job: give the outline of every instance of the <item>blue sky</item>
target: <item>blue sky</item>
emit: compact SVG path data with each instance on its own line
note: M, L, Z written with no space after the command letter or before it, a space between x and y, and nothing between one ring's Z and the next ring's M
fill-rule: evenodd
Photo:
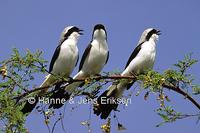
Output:
M110 59L104 69L106 72L115 69L123 70L128 58L135 47L142 32L145 28L153 27L161 30L162 32L157 48L157 55L154 69L160 72L169 68L186 54L193 52L193 57L200 60L200 41L199 37L200 33L200 7L199 9L200 2L197 0L170 0L166 1L154 0L125 0L127 1L105 0L98 1L92 0L86 0L82 1L74 0L61 0L57 1L43 0L41 1L37 0L31 1L23 0L19 1L1 0L0 3L0 43L1 47L0 52L1 53L0 60L7 58L11 53L11 49L15 47L23 51L27 48L34 52L37 49L44 51L44 58L50 61L52 55L57 45L60 34L64 27L70 25L76 25L84 30L84 35L80 39L78 46L81 55L91 39L92 29L95 24L100 23L105 24L108 34L108 40L110 52ZM156 97L152 94L147 102L143 100L143 94L132 97L132 104L125 109L122 109L118 116L120 121L127 129L124 133L141 132L160 132L164 133L175 132L190 132L197 133L200 129L200 125L195 123L195 119L186 119L178 121L172 124L167 124L158 128L154 126L161 121L154 111L159 105L156 101ZM65 126L68 132L72 133L83 132L87 132L87 128L80 125L80 122L88 119L89 111L88 106L84 105L80 106L70 113L70 106L67 105L66 117L64 121ZM194 113L199 111L181 96L172 92L168 92L172 103L177 110L187 113ZM48 132L44 124L42 116L34 111L28 118L26 125L30 130L31 133L40 132ZM92 126L94 133L101 133L100 125L105 122L100 120L97 116L92 115ZM196 78L196 83L200 83L200 63L196 63L190 71ZM39 85L42 81L45 75L41 75L35 82ZM112 133L118 133L114 121L113 126ZM55 128L56 132L62 132L60 124ZM75 68L73 75L77 72L77 68ZM196 99L200 100L198 96Z

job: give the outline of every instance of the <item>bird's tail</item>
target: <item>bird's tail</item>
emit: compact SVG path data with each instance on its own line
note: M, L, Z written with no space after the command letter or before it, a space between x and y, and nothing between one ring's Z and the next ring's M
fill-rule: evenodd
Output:
M43 82L40 86L41 87L47 87L43 89L40 91L40 93L41 95L46 92L47 92L48 88L48 86L49 86L55 83L56 79L56 77L51 74L48 74Z
M120 81L120 83L114 83L110 86L109 86L107 90L100 95L97 99L97 104L94 104L94 109L93 107L94 115L95 113L98 117L100 114L101 119L107 119L107 118L110 114L112 110L116 111L118 106L119 98L121 98L124 91L128 86L131 83L129 82ZM133 84L132 82L131 84Z
M73 82L73 83L65 85L67 87L61 87L61 85L57 84L59 85L56 85L55 89L56 91L51 95L50 99L59 99L59 101L63 101L62 99L64 99L64 101L67 101L70 99L71 94L75 92L77 88L83 84L83 82ZM49 108L59 109L60 108L65 104L63 103L59 102L61 103L54 103L50 104ZM83 74L79 72L78 74L73 77L73 79L76 79L83 78Z
M47 92L48 88L45 88L41 90L35 97L31 97L32 100L26 100L26 102L24 106L21 110L22 113L24 114L32 112L32 111L35 107L37 104L39 100L39 97L43 95ZM44 81L40 86L41 87L43 87L48 86L54 83L55 81L55 77L52 77L54 76L50 74L48 75L47 75L45 80Z
M106 119L108 117L112 110L116 110L118 105L117 103L111 103L110 101L111 99L115 99L116 97L115 93L117 93L116 85L112 85L107 89L109 90L107 90L100 95L97 100L97 104L94 104L94 109L93 107L94 114L98 115L99 116L100 114L101 119Z
M38 100L38 96L37 96L33 98L30 99L32 100L26 100L26 102L24 106L21 110L22 113L25 114L32 112L32 111L35 107L38 102L39 98Z

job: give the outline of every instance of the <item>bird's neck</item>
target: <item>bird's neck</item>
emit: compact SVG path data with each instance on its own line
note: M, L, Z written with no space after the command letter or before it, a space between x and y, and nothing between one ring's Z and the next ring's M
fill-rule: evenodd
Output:
M79 37L78 35L72 35L74 36L69 36L68 39L71 40L75 41L76 43L78 41Z
M156 44L157 40L158 39L153 37L149 39L149 42L154 45Z
M158 41L158 37L159 36L155 35L153 36L148 40L155 43Z
M148 51L155 51L156 47L156 40L152 38L151 39L150 38L148 42L144 44L144 48L148 49Z
M92 45L93 45L100 48L107 50L108 48L107 41L104 39L95 39L92 41Z

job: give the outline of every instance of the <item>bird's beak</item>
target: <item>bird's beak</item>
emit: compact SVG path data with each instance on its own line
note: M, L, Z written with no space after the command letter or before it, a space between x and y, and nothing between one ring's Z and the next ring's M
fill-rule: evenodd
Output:
M159 30L158 29L156 34L158 35L161 35L161 31Z
M80 29L79 30L79 34L82 35L83 35L82 31L85 31Z

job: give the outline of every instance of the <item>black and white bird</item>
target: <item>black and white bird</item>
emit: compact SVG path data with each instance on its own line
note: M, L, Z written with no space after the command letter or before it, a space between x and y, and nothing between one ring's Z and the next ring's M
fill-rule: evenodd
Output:
M94 26L93 32L92 39L90 43L85 50L82 57L79 68L79 72L72 78L75 79L80 79L89 77L93 75L97 75L100 73L104 66L107 62L109 57L109 53L107 41L107 33L105 28L102 24L98 24ZM58 89L58 90L54 95L53 93L52 98L64 98L67 100L69 99L71 94L79 87L80 87L85 83L81 82L74 82L74 83L67 85L64 90L62 89ZM59 108L62 107L63 104L52 104L48 107L51 108L51 107L55 108Z
M65 28L61 34L60 40L59 44L56 49L51 60L49 69L49 73L46 77L44 81L40 86L41 87L49 86L52 85L58 81L58 77L61 78L68 78L72 72L76 65L78 61L78 56L79 56L78 52L78 48L77 45L80 35L82 35L81 30L75 26L69 26ZM32 111L36 105L38 100L38 97L44 94L48 89L48 87L40 91L36 98L36 102L34 104L30 104L27 100L27 102L22 110L23 113L27 113Z
M139 41L140 42L136 47L129 58L129 59L125 67L125 70L120 74L123 76L136 76L140 74L143 74L148 70L153 68L156 54L156 43L159 37L160 33L160 31L152 28L148 28L143 32L141 37ZM112 110L117 110L118 103L111 103L109 99L117 99L122 97L123 93L126 89L128 89L133 85L135 81L126 80L122 80L117 83L114 83L108 87L108 89L97 98L97 104L94 104L94 108L93 109L95 114L99 116L100 114L101 119L105 119L108 117ZM102 101L104 101L109 101L106 103Z

